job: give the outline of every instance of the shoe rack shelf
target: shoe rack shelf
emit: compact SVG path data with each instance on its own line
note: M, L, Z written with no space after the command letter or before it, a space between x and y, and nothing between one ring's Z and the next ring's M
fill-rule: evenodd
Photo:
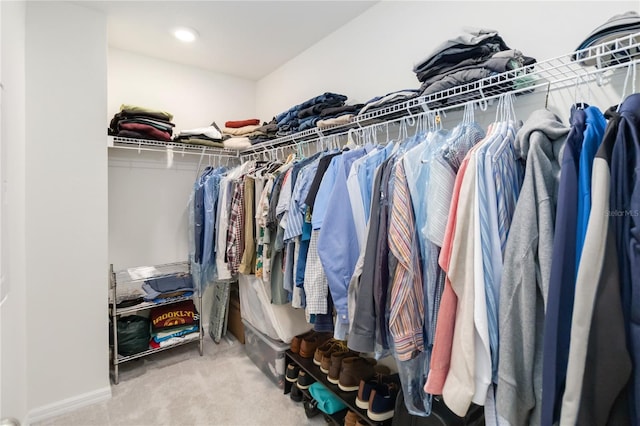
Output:
M347 409L340 411L329 416L335 425L343 425L346 413L350 410L356 413L360 418L361 423L373 426L390 426L392 423L392 419L381 422L374 421L369 418L366 411L357 407L355 401L357 396L357 392L344 392L336 385L329 382L325 374L321 372L319 367L314 364L312 358L304 358L299 355L287 350L285 354L285 364L294 363L317 381L321 383L347 405ZM284 393L286 394L290 393L291 389L295 384L285 380Z

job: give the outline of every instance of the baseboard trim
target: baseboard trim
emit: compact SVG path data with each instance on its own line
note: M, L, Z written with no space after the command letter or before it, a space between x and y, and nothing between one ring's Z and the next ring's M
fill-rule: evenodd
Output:
M50 404L34 409L29 411L26 424L28 425L70 412L83 407L110 399L112 395L110 386L109 386L88 392L87 393L72 397Z

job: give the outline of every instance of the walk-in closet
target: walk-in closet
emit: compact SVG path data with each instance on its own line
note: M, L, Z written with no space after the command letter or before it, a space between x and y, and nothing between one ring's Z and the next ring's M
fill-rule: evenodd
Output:
M640 295L640 6L637 1L241 1L10 1L0 6L0 425L158 425L521 426L640 424Z

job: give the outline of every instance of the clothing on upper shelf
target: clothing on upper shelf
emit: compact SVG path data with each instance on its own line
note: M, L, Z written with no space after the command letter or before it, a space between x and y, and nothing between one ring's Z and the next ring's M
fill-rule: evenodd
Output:
M640 30L640 15L635 11L629 11L622 14L615 15L607 20L606 22L595 29L584 39L576 49L578 51L610 42L616 39L639 32ZM632 58L640 54L637 48L612 53L601 57L599 60L595 58L588 57L594 53L587 52L575 53L572 58L574 60L585 66L594 66L603 67L628 61Z
M284 136L314 127L320 119L320 112L326 108L343 106L348 97L344 95L328 92L311 98L300 104L294 106L276 116L275 120L277 124L277 136Z
M246 119L244 120L226 121L225 123L225 127L230 128L240 128L248 126L259 126L260 124L260 120L258 119Z
M524 88L533 82L526 76L526 67L535 63L535 59L523 55L520 51L510 49L499 35L497 31L485 29L468 29L462 34L445 42L439 46L426 58L414 66L413 70L422 84L419 92L420 96L428 96L445 90L464 85L486 78L499 75L507 71L518 69L523 69L522 75L515 79L511 78L501 84L505 91ZM434 102L429 106L440 106L472 100L480 96L476 93L463 93L465 94L445 97Z
M167 112L131 105L124 104L120 106L120 111L114 115L109 125L108 132L109 135L132 138L147 139L167 141L171 141L172 137L174 124L171 122L173 115Z

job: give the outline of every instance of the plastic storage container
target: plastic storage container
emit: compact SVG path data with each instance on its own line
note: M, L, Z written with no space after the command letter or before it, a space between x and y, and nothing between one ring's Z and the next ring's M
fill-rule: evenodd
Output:
M262 372L280 388L284 388L285 364L285 351L290 348L289 344L274 340L256 330L256 328L244 319L241 319L244 327L245 343L245 349L248 356L258 367Z

